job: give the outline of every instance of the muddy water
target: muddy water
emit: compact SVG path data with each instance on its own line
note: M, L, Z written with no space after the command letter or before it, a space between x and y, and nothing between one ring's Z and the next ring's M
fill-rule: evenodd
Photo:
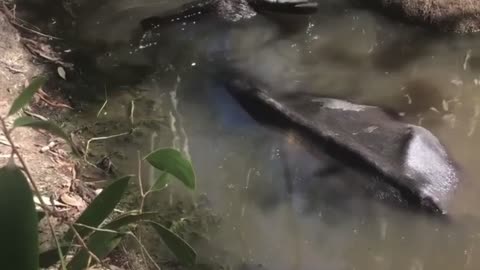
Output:
M220 232L211 238L213 246L230 254L236 259L263 269L446 269L480 269L480 209L478 173L480 133L477 123L480 111L480 36L458 37L435 33L386 19L367 11L354 9L339 1L325 1L319 13L305 21L293 23L292 18L283 17L273 21L266 14L247 21L230 24L211 18L173 24L159 30L139 44L126 41L135 27L125 26L125 17L132 24L147 14L161 13L172 9L169 4L153 6L145 1L125 1L112 8L95 8L91 15L97 19L95 31L80 30L84 39L101 40L114 45L108 55L97 58L101 69L140 65L157 67L155 74L142 79L150 88L150 97L161 99L167 110L173 135L171 143L191 157L197 171L199 192L207 195L215 210L223 218ZM446 223L413 213L408 213L351 195L348 180L353 172L343 168L328 177L320 177L317 172L328 167L328 160L320 162L284 136L257 124L232 101L214 75L226 65L232 65L269 84L271 88L285 93L298 92L341 98L364 104L376 105L397 111L406 121L426 127L442 140L462 169L465 179L450 206L452 222ZM201 250L202 255L216 257L216 252Z

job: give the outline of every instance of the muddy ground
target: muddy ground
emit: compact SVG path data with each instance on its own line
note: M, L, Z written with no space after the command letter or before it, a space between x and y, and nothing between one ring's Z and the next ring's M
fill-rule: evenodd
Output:
M91 74L82 73L81 68L68 61L62 54L70 50L69 43L50 35L53 31L45 31L38 22L30 21L28 16L21 16L22 9L4 2L0 6L0 109L0 115L5 116L13 101L33 77L40 75L49 77L47 83L38 92L29 106L15 116L8 118L8 123L12 123L15 117L27 115L32 117L55 122L71 137L80 155L74 155L69 145L63 140L45 133L26 128L14 129L12 137L27 165L45 200L51 204L55 204L56 214L50 217L57 234L61 235L67 228L67 223L73 222L100 190L113 179L126 173L131 173L132 162L136 164L136 157L132 159L131 154L141 149L145 150L145 141L149 141L151 132L165 131L163 136L168 133L168 126L162 111L162 104L143 95L141 90L125 88L116 90L109 96L104 95L104 84ZM174 205L170 208L163 206L161 221L189 220L191 224L179 232L186 237L202 234L210 223L218 222L213 214L207 210L185 205ZM145 262L138 249L126 241L105 261L114 269L150 269L151 265ZM40 231L41 251L52 248L54 243L44 217L40 223ZM139 197L134 182L119 210L131 209L138 203ZM11 155L11 147L4 135L0 132L0 166L5 165ZM92 138L107 137L117 134L126 134L117 137L92 144L85 155L87 141ZM164 256L162 269L183 269L171 260L171 256ZM149 236L145 246L151 246L155 251L159 252L159 239ZM135 103L135 113L128 108L134 99ZM221 269L218 266L205 269ZM107 97L109 102L104 106Z
M3 5L0 9L0 46L1 50L0 59L0 115L5 116L13 101L30 81L36 76L48 76L48 83L40 89L29 106L19 113L6 119L10 125L16 117L25 115L44 120L52 120L65 128L77 144L77 149L82 154L86 137L73 128L78 124L58 121L60 119L70 119L79 112L72 105L67 96L58 85L63 79L61 70L68 68L70 64L60 62L60 58L54 50L47 43L51 38L33 26L29 26L16 17L14 11ZM62 234L67 228L66 223L74 220L95 196L95 192L99 192L101 187L111 179L111 168L98 166L91 166L80 156L74 156L72 150L65 141L47 133L26 128L14 129L11 135L31 174L45 200L49 204L55 204L56 213L50 219L54 226L57 234ZM39 229L41 250L50 249L53 245L53 241L45 219L41 220ZM10 159L12 146L0 131L0 166L4 165ZM95 184L86 184L86 180ZM84 131L88 127L83 125ZM91 131L88 136L93 136Z
M12 135L16 145L28 165L32 175L45 198L56 198L68 196L69 188L72 182L75 162L69 156L69 151L64 142L45 133L38 132L31 129L23 128L14 131ZM0 12L0 47L2 51L0 55L0 115L5 116L12 102L19 93L31 80L33 76L46 73L46 67L36 61L34 56L23 46L21 35L11 23L11 18L4 12ZM53 100L44 92L36 96L31 107L18 115L8 118L10 124L16 116L27 114L39 118L43 118L32 108L39 107L58 106L58 101ZM0 133L0 165L4 165L10 159L11 146L7 141L4 134ZM49 235L43 235L41 242L49 242ZM54 223L60 223L58 219L54 219ZM50 243L42 243L48 245Z

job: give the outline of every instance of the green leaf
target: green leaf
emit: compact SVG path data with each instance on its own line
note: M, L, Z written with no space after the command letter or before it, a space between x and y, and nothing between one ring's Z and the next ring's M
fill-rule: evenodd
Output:
M89 226L94 227L98 227L112 212L116 206L123 196L128 186L129 181L132 176L125 176L115 181L103 190L91 203L83 212L80 216L75 223ZM85 236L91 232L91 229L83 227L78 227L77 230L81 237ZM73 239L74 233L70 230L65 234L64 241L69 242Z
M59 260L58 247L53 248L40 253L39 256L39 266L42 268L47 268L57 263ZM63 255L67 253L70 247L65 245L60 247L62 251Z
M180 262L190 266L195 264L196 258L196 253L194 249L180 237L176 234L167 228L160 224L153 222L147 222L150 223L160 236L163 241L172 252L175 256Z
M101 260L107 256L121 241L126 234L117 232L97 231L90 236L87 245L88 249L93 253ZM87 269L90 255L84 248L81 248L68 264L66 269L73 270L82 270Z
M32 193L27 180L19 168L14 165L10 164L0 169L0 226L2 234L2 238L0 242L0 260L2 264L2 269L11 269L34 270L38 269L38 231L37 224L38 222Z
M95 227L101 224L111 213L123 196L130 180L131 176L125 176L113 182L100 193L82 213L75 223ZM62 240L65 243L71 243L75 235L71 228L65 234ZM89 234L92 230L84 227L75 226L77 231L82 238ZM68 248L64 253L64 254L68 252ZM57 261L59 258L57 253L57 255Z
M186 186L191 189L195 189L195 176L193 168L191 164L187 159L183 158L180 152L174 149L161 149L153 152L148 155L146 159L152 166L158 169L168 173L174 176L182 182Z
M163 189L167 186L169 182L168 173L164 172L163 172L157 179L151 187L150 186L149 192L152 192L159 191Z
M47 77L43 77L39 76L41 77L35 77L31 82L21 93L14 101L9 111L8 116L15 114L17 112L30 102L35 93L44 85L47 80Z
M15 128L20 127L30 127L36 129L46 130L52 134L64 139L65 140L69 143L73 150L75 148L71 139L59 126L54 123L50 121L46 121L33 118L24 116L26 117L20 117L15 120L13 124L14 129Z
M87 246L99 259L103 259L105 257L119 244L121 239L125 234L120 232L116 233L98 230L93 233L88 239ZM150 212L146 213L130 213L122 216L112 221L101 228L101 229L116 230L123 230L127 226L132 223L149 218L155 217L158 213L154 212ZM80 250L74 257L66 268L74 270L86 268L88 263L89 255L85 250Z
M130 180L131 176L125 176L113 182L100 193L83 212L75 223L94 227L98 227L111 213L123 196ZM84 227L76 226L74 227L82 238L89 234L92 230ZM70 228L63 238L63 242L70 243L74 238L74 233ZM113 241L118 241L110 236L95 236L101 239L106 239L105 245L111 245ZM58 261L58 253L50 253L49 262ZM65 255L69 251L68 247L66 250L61 249ZM95 231L89 239L96 233ZM94 237L92 241L96 241ZM47 266L47 263L42 264ZM106 241L110 239L110 242Z
M96 231L88 238L87 245L89 247L93 247L98 253L94 252L98 257L102 257L101 255L106 253L107 255L117 244L117 238L107 235L112 233L101 231ZM145 213L128 213L110 222L101 228L103 229L116 230L123 227L138 221L155 217L159 213L155 212L147 212ZM40 266L43 268L47 268L58 262L59 258L56 247L55 249L48 250L40 254ZM86 264L85 260L89 258L85 251L79 251L70 264L69 264L72 269L81 269ZM68 246L62 247L62 251L65 255L68 251ZM78 229L82 227L79 226L74 226Z

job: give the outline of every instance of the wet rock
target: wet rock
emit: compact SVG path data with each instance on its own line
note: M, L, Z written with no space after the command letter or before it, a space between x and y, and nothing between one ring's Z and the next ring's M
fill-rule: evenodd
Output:
M470 33L480 31L480 6L477 0L384 0L366 1L362 0L358 2L364 2L370 4L375 3L380 8L392 15L403 17L411 21L427 25L432 26L442 31L461 33Z
M356 104L336 99L312 97L273 97L264 87L243 78L228 82L228 89L232 94L253 118L262 123L281 130L293 137L312 155L318 158L320 163L327 156L337 161L341 166L355 171L347 180L352 183L346 186L356 190L363 190L364 194L384 202L413 209L420 209L431 213L446 214L449 203L459 182L459 171L444 147L434 135L422 127L403 123L380 108ZM326 177L317 177L323 181Z

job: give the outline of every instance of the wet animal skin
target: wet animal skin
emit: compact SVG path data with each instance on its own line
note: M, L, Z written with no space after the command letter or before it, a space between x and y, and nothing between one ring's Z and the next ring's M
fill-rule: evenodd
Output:
M311 0L198 0L184 5L178 11L173 12L171 16L155 16L147 18L141 21L142 28L146 31L153 29L165 24L178 21L195 20L210 13L217 13L218 16L230 21L236 21L242 19L247 19L255 15L255 13L269 12L295 14L307 14L316 13L319 4Z
M459 182L459 172L443 146L434 135L422 127L406 124L395 119L378 107L360 105L336 99L320 98L304 101L296 105L285 101L279 101L271 97L268 91L263 90L256 83L244 78L227 80L227 89L232 95L253 118L262 123L284 131L289 134L293 133L309 152L326 154L346 165L370 176L372 181L381 181L395 188L395 192L383 194L381 200L396 202L411 209L419 209L430 213L443 215L447 213L447 206Z
M277 12L281 12L299 14L310 14L316 12L318 7L318 3L312 1L306 0L248 0L249 4L258 12L266 11Z

